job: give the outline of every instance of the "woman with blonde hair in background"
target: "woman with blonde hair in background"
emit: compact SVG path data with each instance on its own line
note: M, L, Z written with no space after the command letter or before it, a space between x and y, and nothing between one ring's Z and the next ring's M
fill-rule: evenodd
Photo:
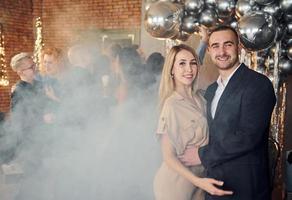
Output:
M162 73L159 92L160 104L160 115L157 132L160 139L163 161L154 179L154 192L156 200L204 200L204 191L217 195L225 195L232 194L232 192L219 189L215 186L221 186L224 182L204 177L205 173L202 165L187 167L181 163L178 157L183 154L188 145L202 146L208 144L208 128L206 116L205 103L201 90L198 90L196 81L200 64L199 58L195 52L191 47L182 44L177 46L172 47L166 58Z

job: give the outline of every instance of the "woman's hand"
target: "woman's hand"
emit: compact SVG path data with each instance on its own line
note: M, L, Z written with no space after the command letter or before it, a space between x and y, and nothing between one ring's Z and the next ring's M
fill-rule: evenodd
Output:
M48 86L47 86L43 89L45 89L45 93L47 97L54 101L60 102L60 99L56 96L54 91L52 87Z
M219 181L211 178L200 178L199 182L196 184L194 185L196 185L207 192L212 195L218 196L231 195L233 194L233 191L228 191L217 188L216 185L219 186L223 186L223 181Z
M201 38L202 41L206 43L208 43L209 36L208 33L208 29L207 28L203 26L199 26L199 34Z

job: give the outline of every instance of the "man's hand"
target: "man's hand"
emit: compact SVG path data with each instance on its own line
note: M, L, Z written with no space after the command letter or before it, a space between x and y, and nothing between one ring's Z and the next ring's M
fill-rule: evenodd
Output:
M229 195L233 195L233 191L227 190L223 190L219 188L215 187L218 186L223 186L223 181L219 181L211 178L201 178L201 181L200 181L198 186L207 192L212 195L219 196Z
M43 119L46 124L52 124L54 121L54 115L52 113L48 113L43 115Z
M193 166L201 164L201 161L198 154L198 149L199 147L194 146L196 145L188 145L185 150L183 154L178 156L178 159L186 166Z

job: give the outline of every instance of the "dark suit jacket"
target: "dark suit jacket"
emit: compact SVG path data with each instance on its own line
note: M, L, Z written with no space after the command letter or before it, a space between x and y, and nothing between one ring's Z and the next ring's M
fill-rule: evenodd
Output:
M199 155L204 166L207 170L207 176L213 178L224 181L223 189L232 190L235 195L219 197L207 195L207 199L260 200L270 200L268 168L268 140L270 119L276 100L272 84L267 77L250 69L242 64L233 75L229 81L218 103L214 119L212 119L210 110L213 97L217 88L216 82L209 86L205 94L207 102L207 113L210 135L209 145L199 148Z

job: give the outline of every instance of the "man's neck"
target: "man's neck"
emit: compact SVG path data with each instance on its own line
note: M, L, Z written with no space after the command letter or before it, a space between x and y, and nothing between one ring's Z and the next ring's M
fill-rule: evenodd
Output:
M30 84L33 84L34 83L34 79L30 80L32 79L28 79L21 77L20 78L21 80Z
M237 63L232 67L228 69L222 70L219 69L219 73L221 78L223 81L227 80L231 73L232 74L236 68L241 64L239 62Z

